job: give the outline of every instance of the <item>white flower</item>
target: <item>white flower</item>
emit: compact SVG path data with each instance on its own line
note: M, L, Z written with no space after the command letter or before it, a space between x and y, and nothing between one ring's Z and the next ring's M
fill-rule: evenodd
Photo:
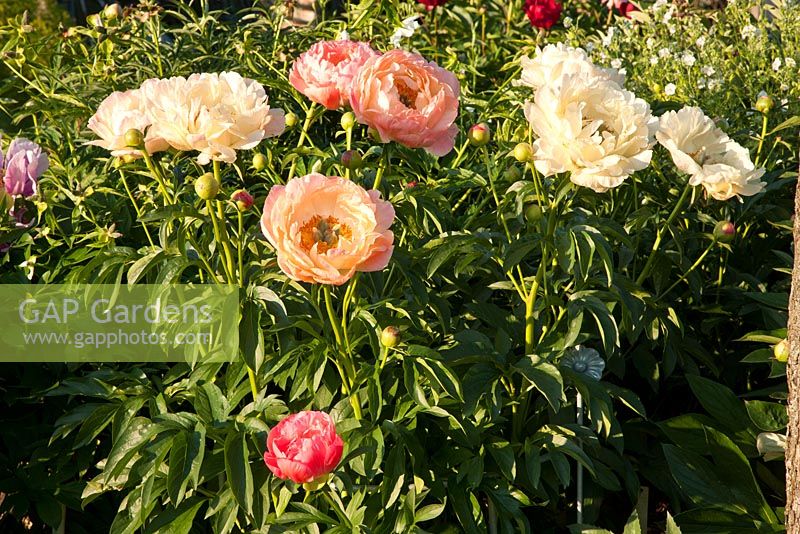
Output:
M690 52L689 51L685 51L682 56L681 61L687 66L692 66L695 64L696 60L695 56Z
M661 48L658 52L658 56L663 59L665 59L671 56L671 51L667 48Z
M150 127L151 121L146 112L147 107L143 97L142 90L130 90L123 92L114 92L103 100L96 112L89 120L87 125L100 139L91 141L86 144L102 147L110 151L112 156L118 157L125 156L141 157L141 151L129 148L125 139L126 132L131 129L136 129L145 134L145 147L148 153L152 154L167 149L169 145L162 139L156 136ZM144 88L158 81L156 80L146 80L142 86Z
M791 57L786 57L785 56L784 61L786 67L792 69L796 67L796 61Z
M718 88L719 87L721 83L719 79L710 79L708 83L708 87L710 90L714 90Z
M659 60L656 56L651 56L649 60L650 65L654 65L658 64Z
M780 70L782 65L782 61L780 58L776 58L772 63L771 67L776 72Z
M698 48L702 48L705 44L706 42L706 38L705 36L701 36L696 39L695 43Z
M542 49L538 49L534 58L522 57L520 61L522 66L520 85L528 86L536 90L548 83L558 83L566 75L584 73L597 77L611 80L621 85L625 82L625 77L613 69L606 69L595 66L585 51L579 48L574 48L561 43L556 44L549 44Z
M652 6L654 10L657 10L666 5L667 5L668 1L669 0L656 0L656 2Z
M655 39L652 37L648 37L646 41L646 44L647 48L652 48L655 44Z
M786 84L781 84L780 88L780 91L784 92L788 91L790 87ZM789 101L785 99L784 99L787 103ZM782 102L783 104L783 99Z
M699 107L685 107L681 110L666 112L660 119L656 138L669 152L678 170L690 175L689 184L694 186L702 185L710 196L719 200L727 200L735 196L751 196L763 190L765 184L759 180L764 173L764 169L756 169L751 161L748 150L732 140L707 117Z
M567 16L562 20L563 27L566 28L570 28L573 24L573 20L571 17Z
M742 28L741 32L741 36L743 39L747 39L758 36L761 32L754 26L748 24Z
M700 89L704 89L706 86L706 79L702 77L700 77L697 82L697 87Z
M157 81L141 89L148 104L147 111L152 124L151 131L155 136L162 138L178 151L199 151L197 161L202 165L214 160L232 163L236 160L236 150L252 149L265 138L279 135L285 129L284 110L270 108L264 88L253 80L245 78L234 72L194 74L187 79L178 77Z
M546 176L569 171L571 181L601 193L620 185L631 174L648 166L652 155L653 136L658 122L651 116L648 104L612 81L583 73L565 76L560 85L545 85L537 91L533 102L525 102L525 115L537 137L534 143L536 169Z
M787 436L784 434L780 434L768 432L758 434L756 444L758 452L763 456L765 461L780 459L783 459L785 455L787 440Z
M674 5L671 5L667 10L664 15L662 21L665 24L669 23L671 20L673 16L674 12Z
M619 58L612 60L610 63L612 68L617 69L619 70L622 66L622 62Z
M676 85L673 83L669 83L664 87L664 91L665 95L670 96L674 95L676 92Z
M394 32L390 38L391 45L395 48L400 48L402 39L411 38L414 34L416 30L420 28L420 24L418 21L418 16L414 15L403 20L400 27Z
M607 30L606 34L604 34L601 40L603 46L608 47L611 45L616 29L614 26L610 26Z
M339 34L337 38L337 40L350 40L350 37L348 32L346 31L348 30L342 30Z
M703 66L701 69L701 73L707 77L710 77L714 75L716 71L715 70L712 66Z

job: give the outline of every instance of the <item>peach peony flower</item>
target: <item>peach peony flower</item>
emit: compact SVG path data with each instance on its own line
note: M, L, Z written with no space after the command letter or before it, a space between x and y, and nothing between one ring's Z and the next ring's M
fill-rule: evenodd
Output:
M148 129L151 125L142 96L142 90L138 89L121 92L114 92L103 100L95 113L88 121L88 128L94 132L100 139L91 141L87 144L101 147L111 152L112 156L118 157L125 156L141 157L140 151L128 147L125 138L126 132L131 129L136 129L146 133L145 140L145 149L151 154L165 150L170 146L164 140L156 136ZM142 88L154 84L159 80L152 79L144 82Z
M340 285L348 281L356 271L368 272L381 270L387 266L393 250L393 233L389 230L394 218L394 209L389 202L381 200L379 191L367 191L350 181L339 177L327 177L316 173L291 180L284 186L273 186L265 202L261 222L263 233L276 250L279 266L292 279L305 282Z
M590 188L597 192L604 192L621 185L629 175L648 166L652 155L653 138L658 121L651 116L649 105L613 81L592 75L579 73L565 76L560 84L547 84L536 91L534 101L525 103L525 115L538 139L534 143L534 164L537 170L546 176L569 171L572 183Z
M292 86L311 100L324 106L328 109L335 109L349 104L349 95L353 81L364 64L370 58L379 55L367 43L344 40L318 42L295 60L289 75L289 81Z
M452 150L458 129L454 122L458 113L460 85L456 77L450 72L416 54L400 50L394 50L368 60L354 82L350 100L353 111L358 121L375 129L384 143L394 141L412 148L424 148L433 155L443 156Z
M194 74L187 79L181 77L159 80L142 88L152 126L150 133L165 140L175 149L183 151L199 151L198 162L203 165L213 160L231 163L236 160L236 150L252 149L265 138L279 135L285 128L284 111L277 109L270 109L264 88L258 82L245 78L234 72Z
M336 432L334 420L327 413L315 411L303 411L286 417L270 430L267 437L266 450L263 457L266 465L276 477L300 484L313 484L326 479L329 473L335 469L341 459L344 444L341 438Z

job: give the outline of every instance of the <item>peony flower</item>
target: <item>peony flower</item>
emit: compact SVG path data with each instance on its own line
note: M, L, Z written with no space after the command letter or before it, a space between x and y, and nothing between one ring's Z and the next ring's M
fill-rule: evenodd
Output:
M0 166L3 170L3 184L8 195L30 197L36 194L38 187L38 180L49 167L49 160L47 155L43 153L39 145L24 138L17 138L10 143L6 154L5 161L0 157Z
M307 484L323 481L338 464L343 453L343 441L336 432L334 421L327 413L315 411L303 411L286 417L270 430L267 438L266 449L263 457L267 466L276 477L300 484Z
M136 129L142 132L147 132L145 138L145 147L149 155L169 148L168 142L152 134L152 130L148 131L151 123L146 111L147 107L143 97L143 90L130 90L123 92L114 92L102 101L95 114L88 120L88 128L94 132L100 139L91 141L86 144L102 147L111 152L111 155L117 157L126 156L141 157L140 151L129 147L125 139L126 132L131 129ZM143 83L142 89L159 81L151 78Z
M291 181L284 186L273 186L265 202L261 222L262 232L276 250L279 267L292 279L305 282L340 285L348 281L356 271L367 272L382 270L387 266L393 250L393 234L389 229L394 219L394 209L389 202L381 200L379 191L367 191L350 181L339 177L327 177L320 174L311 174Z
M522 57L520 61L522 66L521 79L518 84L530 87L535 90L549 83L559 83L565 75L583 73L613 81L622 86L626 77L613 69L607 69L595 66L585 51L580 48L574 48L561 43L547 45L542 49L538 48L534 57Z
M436 7L444 5L448 0L416 0L421 4L425 6L428 11L432 10Z
M652 155L653 136L658 122L651 116L649 105L612 81L585 74L566 75L560 85L546 85L537 91L533 102L525 102L525 115L538 139L534 143L534 166L546 176L569 171L571 181L600 193L619 186L629 175L648 166Z
M183 151L196 151L200 153L197 159L201 165L213 160L231 163L236 160L236 150L252 149L265 138L279 135L285 128L284 110L270 109L264 88L258 82L245 78L234 72L194 74L187 79L181 77L159 80L141 88L146 101L147 111L152 124L149 134L162 138L174 148Z
M295 60L289 75L289 80L292 86L311 100L324 106L328 109L335 109L348 104L350 91L354 79L363 65L369 58L378 55L367 43L344 40L318 42Z
M680 110L667 112L660 119L656 138L669 152L678 170L690 175L689 183L694 186L702 185L710 196L718 200L727 200L735 196L750 196L762 191L766 184L760 181L765 169L756 169L750 158L748 150L732 140L707 117L699 107L685 107Z
M525 0L524 10L532 26L543 29L548 29L558 22L562 11L562 5L555 0Z
M350 102L357 120L375 129L383 142L395 141L410 148L424 148L433 155L442 156L450 152L453 148L458 128L454 123L458 113L460 85L455 75L432 62L428 62L419 55L401 50L393 50L380 56L371 58L364 66L353 85Z

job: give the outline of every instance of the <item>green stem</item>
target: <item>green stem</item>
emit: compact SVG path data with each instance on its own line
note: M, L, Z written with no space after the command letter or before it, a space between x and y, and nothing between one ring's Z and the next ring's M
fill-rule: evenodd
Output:
M659 248L664 235L674 220L679 215L684 203L692 189L692 187L688 181L682 193L665 223L659 229L648 259L643 269L636 280L636 284L641 286L644 281L650 273L655 261L656 253Z
M154 243L145 222L141 221L142 213L131 191L127 182L125 174L123 170L119 168L120 175L126 191L130 200L141 223L149 243L151 247L155 247Z
M229 237L225 220L224 208L221 200L216 200L219 223L219 231L221 239L220 245L222 245L229 275L229 280L231 284L236 280L233 256L230 248L229 241ZM219 161L213 160L213 166L214 176L218 184L222 184L221 171L221 166Z
M667 294L678 285L684 281L688 276L691 273L699 266L717 242L715 238L698 258L683 275L663 292L658 296L656 300L659 300Z
M308 130L313 122L316 103L312 103L307 111L306 116L296 148L299 149L304 145L305 141L308 137ZM296 170L297 157L295 157L292 162L287 182L293 178Z
M239 282L240 287L244 287L244 279L243 256L244 227L243 218L243 213L237 209L238 221L238 228L237 251L238 260Z
M336 343L338 356L344 360L346 372L339 371L343 379L343 388L348 396L355 415L358 420L362 419L361 407L358 400L357 396L352 389L355 385L356 374L355 367L343 350L343 338L340 331L339 322L333 307L330 285L324 285L323 288L325 304L331 326L333 330L334 336Z
M148 152L142 147L141 152L145 161L146 166L156 180L163 196L165 200L166 204L174 204L174 199L172 199L168 192L165 181L159 169L157 169L155 164Z
M381 160L378 167L372 189L377 190L379 189L383 176L390 163L390 144L384 145Z
M213 229L215 240L218 244L222 244L222 240L216 214L211 200L206 200L206 207L210 218L212 222ZM227 262L223 261L223 269L226 279L229 284L233 283L232 273L228 270L228 266Z
M760 156L762 150L763 144L767 134L768 116L765 112L762 116L762 129L761 134L757 148L756 155L754 162L754 166L758 167Z

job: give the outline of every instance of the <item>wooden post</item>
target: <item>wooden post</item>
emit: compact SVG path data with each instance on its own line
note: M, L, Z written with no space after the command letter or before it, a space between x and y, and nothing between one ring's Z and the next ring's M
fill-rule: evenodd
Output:
M785 511L787 534L800 534L800 457L798 453L800 449L800 187L796 187L793 226L794 261L792 273L787 337L790 351L787 367L788 401L787 405L789 420L787 431L786 466L786 491L787 499Z

